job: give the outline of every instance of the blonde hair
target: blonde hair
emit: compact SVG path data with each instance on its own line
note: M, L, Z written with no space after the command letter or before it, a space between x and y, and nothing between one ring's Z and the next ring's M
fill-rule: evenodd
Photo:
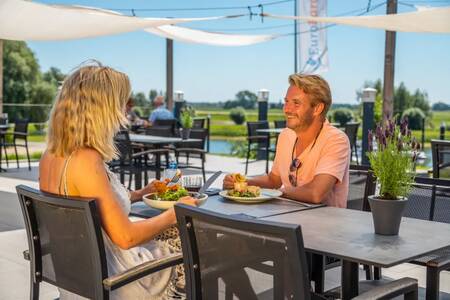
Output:
M297 87L309 96L312 106L315 106L320 103L324 103L324 108L321 114L324 118L325 117L332 103L331 91L328 84L321 76L317 75L293 74L289 76L289 84Z
M69 155L74 151L83 147L91 148L97 150L106 162L117 157L117 151L114 144L114 137L121 127L127 124L125 113L125 106L129 98L131 91L130 83L127 75L108 67L104 67L99 62L94 65L82 66L66 77L58 94L50 114L47 140L49 153L64 157Z

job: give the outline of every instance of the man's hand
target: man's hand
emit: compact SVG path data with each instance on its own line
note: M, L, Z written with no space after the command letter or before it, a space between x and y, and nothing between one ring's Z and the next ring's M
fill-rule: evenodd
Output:
M231 174L227 174L224 179L223 182L223 189L233 189L234 187L234 183L236 182L235 178L236 177Z

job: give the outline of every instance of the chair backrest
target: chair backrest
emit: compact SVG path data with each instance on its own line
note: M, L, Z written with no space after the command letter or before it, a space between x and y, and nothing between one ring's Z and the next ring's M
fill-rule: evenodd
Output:
M160 128L164 130L168 130L170 132L170 136L175 136L176 134L176 130L178 126L177 120L175 119L164 119L166 120L160 119L156 119L158 120L155 120L150 128Z
M174 137L175 135L175 129L171 126L150 126L152 127L145 128L145 134L148 135L166 137Z
M375 190L375 186L374 177L372 171L370 171L368 166L356 165L350 165L349 172L349 191L347 201L347 208L355 209L360 210L364 210L364 203L368 201L367 198L370 195L374 194Z
M247 133L249 137L256 136L264 136L268 134L266 134L258 133L257 130L260 129L268 129L269 127L269 122L267 121L255 121L253 122L247 122Z
M286 120L274 120L274 127L277 128L286 128Z
M413 218L450 223L450 180L438 179L432 178L416 177L415 182L408 196L408 201L404 212L404 216Z
M357 134L360 123L350 122L345 124L345 128L344 130L348 137L350 142L351 147L352 147L356 144L357 138Z
M432 155L433 169L433 178L450 178L450 140L431 140Z
M208 134L208 130L204 128L202 129L191 129L189 138L195 139L199 139L202 141L194 142L183 142L180 146L180 147L185 148L204 149L205 149L206 137L207 139Z
M25 134L29 133L28 132L28 127L29 121L25 119L26 120L17 119L16 121L15 119L14 132Z
M205 128L206 120L206 118L194 118L193 121L193 127L191 128L196 129L201 129Z
M115 141L115 145L119 153L119 160L121 165L123 165L130 164L132 159L133 149L131 141L129 136L129 132L124 129L119 131L116 135L114 139Z
M29 246L31 267L35 282L44 281L84 297L92 299L100 299L108 293L103 289L102 280L108 276L102 233L99 216L94 199L68 197L66 198L51 194L44 193L26 186L20 185L16 187L25 222Z
M217 299L220 292L218 286L224 283L227 293L231 292L241 299L252 299L255 294L273 287L274 299L310 299L310 287L308 275L308 267L304 250L302 234L299 226L228 216L181 204L175 206L175 209L181 237L186 277L186 288L188 299ZM255 277L256 270L263 273Z
M425 220L442 222L446 223L450 223L450 180L433 178L420 177L416 177L411 189L407 197L408 199L403 216L413 218ZM367 199L364 199L364 210L370 211L370 207Z

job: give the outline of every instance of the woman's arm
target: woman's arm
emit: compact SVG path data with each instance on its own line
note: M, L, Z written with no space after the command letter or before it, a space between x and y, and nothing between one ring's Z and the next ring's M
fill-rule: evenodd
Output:
M123 249L128 249L148 241L170 226L176 223L174 210L170 209L163 213L155 217L137 222L131 222L125 212L120 205L111 187L101 156L94 150L88 149L84 149L76 152L76 157L73 157L72 166L69 171L69 176L71 182L78 191L80 196L85 197L96 198L103 228L114 243ZM190 204L195 204L195 199L186 201Z

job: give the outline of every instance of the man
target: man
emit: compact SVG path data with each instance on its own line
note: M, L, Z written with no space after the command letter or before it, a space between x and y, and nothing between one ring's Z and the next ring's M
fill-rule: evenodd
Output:
M350 152L350 146L349 141L345 133L331 125L326 119L326 114L332 102L330 89L327 82L318 75L310 75L294 74L289 77L289 87L285 98L284 111L287 122L287 128L279 135L274 163L271 172L266 175L253 178L247 180L249 185L255 185L266 188L281 189L285 197L304 202L317 204L321 203L337 207L346 207L348 191ZM232 188L235 180L229 175L224 178L224 188Z
M151 114L149 118L150 125L154 125L152 124L157 120L167 120L174 119L174 117L173 113L168 110L164 105L165 104L164 97L162 96L157 96L154 100L154 105L155 109Z

